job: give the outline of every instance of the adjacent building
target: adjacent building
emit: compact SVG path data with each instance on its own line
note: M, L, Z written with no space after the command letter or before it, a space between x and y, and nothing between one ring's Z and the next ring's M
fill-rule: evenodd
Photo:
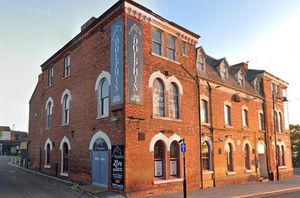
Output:
M164 18L131 0L120 0L98 18L93 17L81 27L81 32L41 65L42 72L30 101L29 140L28 144L30 167L71 180L98 185L129 196L157 194L169 192L182 191L183 173L183 155L180 151L180 142L184 139L186 146L186 168L187 186L189 190L222 185L269 179L283 179L291 177L293 173L291 160L290 133L287 120L286 91L288 83L265 71L249 69L247 63L230 65L225 58L218 59L207 54L202 47L196 47L201 36Z
M20 141L21 141L28 136L26 132L16 131L11 130L9 126L0 126L0 155L16 155L20 148Z

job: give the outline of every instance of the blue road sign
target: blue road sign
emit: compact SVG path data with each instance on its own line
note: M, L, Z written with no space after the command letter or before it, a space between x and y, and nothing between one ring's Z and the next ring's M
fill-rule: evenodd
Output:
M181 152L184 153L186 152L186 145L187 144L183 143L181 145Z

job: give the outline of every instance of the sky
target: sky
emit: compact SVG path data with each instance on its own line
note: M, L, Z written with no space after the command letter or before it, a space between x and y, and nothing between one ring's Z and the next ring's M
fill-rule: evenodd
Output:
M205 0L135 0L161 16L182 26L200 35L199 45L203 46L207 54L217 58L227 57L229 64L249 61L249 68L256 69L263 69L288 82L289 86L288 91L289 119L291 124L300 124L300 117L298 112L300 108L300 67L298 59L300 55L300 0L292 0ZM80 27L92 16L98 17L118 0L91 0L87 1L79 0L53 0L49 1L31 0L0 0L0 125L7 125L15 130L28 131L29 101L37 82L38 76L41 72L40 65L80 32Z

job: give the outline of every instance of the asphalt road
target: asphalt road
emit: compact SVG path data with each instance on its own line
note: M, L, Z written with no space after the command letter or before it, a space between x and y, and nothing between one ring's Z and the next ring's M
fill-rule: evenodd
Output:
M60 197L67 198L84 198L91 197L85 193L78 190L72 190L72 184L65 183L32 173L20 169L8 164L10 161L10 157L0 156L0 198L62 198Z

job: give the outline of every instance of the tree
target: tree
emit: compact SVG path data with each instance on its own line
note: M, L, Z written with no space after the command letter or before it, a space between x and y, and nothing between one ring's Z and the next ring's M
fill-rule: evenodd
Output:
M290 125L291 137L292 154L292 158L294 167L299 167L300 165L300 125L296 124L298 125Z

